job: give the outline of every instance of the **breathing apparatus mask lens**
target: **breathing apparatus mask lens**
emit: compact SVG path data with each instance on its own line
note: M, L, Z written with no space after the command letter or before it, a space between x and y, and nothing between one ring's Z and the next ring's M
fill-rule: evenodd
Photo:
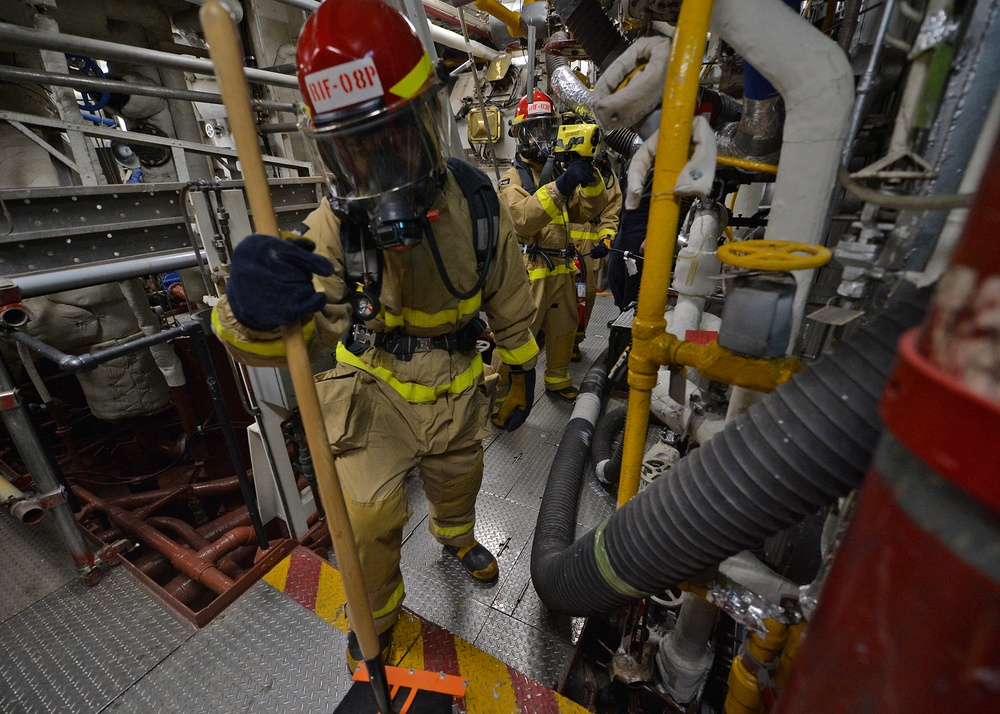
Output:
M552 152L556 136L557 126L555 120L548 116L526 118L516 124L514 129L518 144L518 151L526 159L539 162L544 162Z
M313 143L328 174L329 188L334 197L354 216L363 214L372 227L372 234L378 248L389 250L407 249L420 241L427 224L426 215L436 197L444 170L444 163L441 152L443 141L436 94L429 91L393 112L374 111L345 123L333 123L317 128L302 127L303 134Z

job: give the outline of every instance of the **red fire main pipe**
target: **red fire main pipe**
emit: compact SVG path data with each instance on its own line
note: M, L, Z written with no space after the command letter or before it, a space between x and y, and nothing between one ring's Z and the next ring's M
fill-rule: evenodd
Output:
M219 560L219 567L223 568L223 560L235 565L226 555L242 547L256 542L255 530L250 526L243 526L230 531L214 542L198 551L198 556L210 560ZM182 574L172 579L163 587L167 592L182 602L188 603L203 593L203 589L190 578Z
M149 547L163 554L177 569L218 594L223 594L231 588L235 582L223 573L211 562L206 560L190 549L186 549L144 522L129 511L106 502L81 487L75 485L70 487L77 497L107 514L110 519L127 532L132 534Z

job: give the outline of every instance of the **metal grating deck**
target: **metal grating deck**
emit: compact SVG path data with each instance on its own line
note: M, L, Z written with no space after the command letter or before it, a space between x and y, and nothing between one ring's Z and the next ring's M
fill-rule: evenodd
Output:
M0 546L9 572L0 583L0 712L215 712L332 711L350 685L343 663L344 635L272 587L259 582L211 624L196 633L120 570L92 589L79 583L55 534L41 528L31 531L0 514ZM404 531L403 564L408 609L545 686L554 688L564 675L583 621L546 612L530 584L529 560L531 539L548 470L573 405L539 391L527 424L514 433L496 432L485 440L485 476L477 508L477 537L499 556L501 576L492 586L472 581L454 558L446 554L427 532L427 508L416 473L409 478L406 489L414 511ZM581 362L570 367L577 384L606 345L607 321L618 313L609 296L598 296ZM579 533L591 528L614 511L614 500L587 475L577 518ZM551 696L540 691L524 694L525 681L517 680L519 694L539 703L521 711L550 711ZM498 704L498 714L514 710Z

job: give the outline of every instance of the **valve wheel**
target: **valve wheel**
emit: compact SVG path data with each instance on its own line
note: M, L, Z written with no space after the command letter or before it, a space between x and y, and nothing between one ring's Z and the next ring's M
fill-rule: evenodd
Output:
M751 240L725 244L717 249L717 257L723 263L746 269L765 271L791 271L817 268L827 264L833 255L828 248L818 245L787 241L759 240Z

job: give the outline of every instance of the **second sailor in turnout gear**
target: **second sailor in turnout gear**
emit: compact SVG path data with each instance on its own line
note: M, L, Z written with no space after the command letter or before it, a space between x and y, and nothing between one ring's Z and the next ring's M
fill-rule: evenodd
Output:
M568 370L579 320L575 284L574 249L570 226L590 222L606 207L609 197L603 179L590 162L584 160L574 161L559 176L553 176L552 147L556 137L557 118L551 99L536 89L532 98L523 97L517 107L510 132L517 138L518 154L513 167L502 176L498 186L500 201L504 209L500 235L509 235L521 245L535 312L530 329L535 336L544 331L546 352L545 387L548 392L574 400L578 393L571 380Z
M299 320L314 355L336 343L336 368L316 376L324 417L356 540L380 640L387 647L405 595L400 565L401 534L411 512L403 489L408 472L418 467L429 506L429 527L433 537L479 581L497 580L498 561L475 537L476 500L483 476L482 438L488 434L491 398L476 342L486 327L478 318L484 311L504 363L525 372L533 370L538 349L530 329L533 308L517 242L499 232L499 204L487 177L467 163L444 159L436 76L412 26L402 15L379 0L326 0L308 19L298 40L298 79L312 119L303 130L329 172L332 195L307 217L296 240L251 235L235 250L227 296L213 312L214 329L233 353L248 365L282 365L285 352L276 328ZM360 659L356 640L348 639L348 663ZM533 397L526 393L521 413L526 416Z

